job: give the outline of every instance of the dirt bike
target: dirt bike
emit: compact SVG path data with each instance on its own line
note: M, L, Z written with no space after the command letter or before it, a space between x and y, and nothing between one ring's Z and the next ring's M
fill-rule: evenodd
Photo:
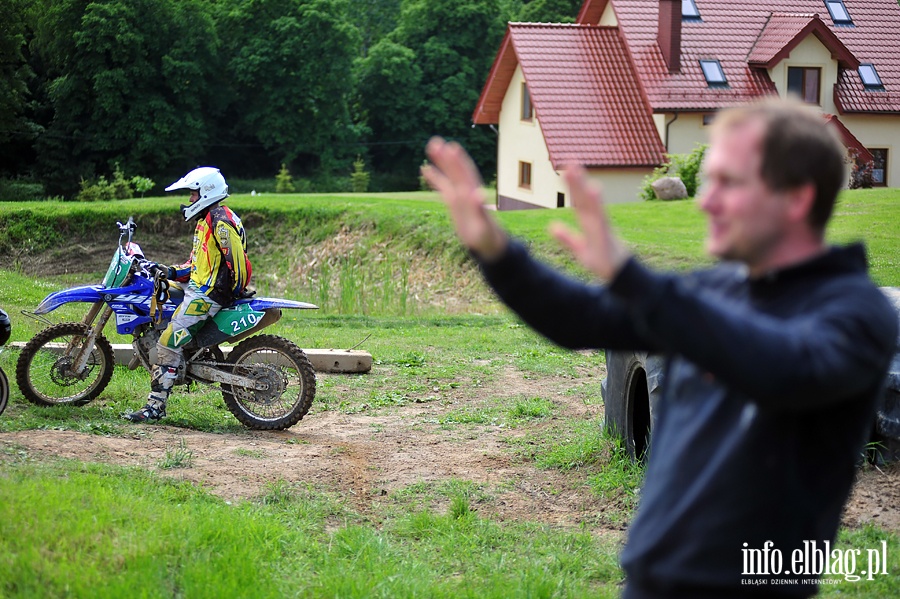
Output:
M150 371L156 360L157 341L183 297L183 292L167 280L154 263L145 259L140 246L131 241L136 225L130 216L125 224L119 223L118 246L101 284L76 287L52 293L43 299L33 314L40 317L69 302L86 302L92 304L82 322L66 322L50 326L37 334L22 349L16 365L16 380L25 398L38 405L84 405L98 397L112 379L114 361L113 348L102 331L113 316L117 333L132 336L133 357L127 367L132 370L141 366ZM177 370L175 385L186 385L192 382L219 386L228 409L244 426L259 430L282 430L299 422L310 409L316 390L315 372L306 354L294 343L280 336L255 334L280 319L282 309L318 309L314 304L276 298L251 297L239 299L210 318L184 348L184 360ZM237 343L226 359L219 343Z
M9 384L5 373L0 367L0 415L4 412L8 403L9 393ZM11 325L10 320L6 312L0 309L0 346L3 346L8 341L11 331ZM0 348L0 353L2 353L2 348Z

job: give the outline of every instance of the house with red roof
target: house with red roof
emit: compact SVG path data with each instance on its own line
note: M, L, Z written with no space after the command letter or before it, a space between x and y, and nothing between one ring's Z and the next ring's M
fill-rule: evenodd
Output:
M642 181L670 154L688 153L707 140L707 129L717 110L767 95L794 95L820 108L826 121L838 131L845 145L865 160L872 160L874 185L900 185L900 89L900 6L896 0L747 0L739 2L716 0L585 0L574 24L510 23L472 117L475 124L495 125L498 131L497 206L501 209L569 206L560 172L566 164L581 163L601 182L608 202L637 200Z

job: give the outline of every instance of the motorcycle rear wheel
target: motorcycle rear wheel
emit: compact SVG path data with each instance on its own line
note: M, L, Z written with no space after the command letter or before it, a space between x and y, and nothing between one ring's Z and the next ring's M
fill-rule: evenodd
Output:
M233 373L267 383L268 390L248 389L230 385L222 385L223 398L228 409L240 422L249 428L257 430L281 430L291 427L302 419L310 409L316 392L316 381L315 372L306 354L292 342L282 337L270 335L257 335L241 342L230 353L228 362L233 365Z
M25 345L19 356L16 367L16 381L25 398L36 405L48 406L61 405L85 405L97 397L108 385L113 374L114 356L110 343L102 336L97 337L83 373L79 376L70 370L74 358L80 348L87 333L85 324L72 322L54 325L40 332ZM60 344L63 348L72 347L72 351L58 350Z

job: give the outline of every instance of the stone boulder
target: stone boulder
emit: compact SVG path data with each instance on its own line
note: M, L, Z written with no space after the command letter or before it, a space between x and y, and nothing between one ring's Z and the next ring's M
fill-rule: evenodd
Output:
M653 182L651 185L657 198L661 200L666 200L683 199L688 197L687 191L685 186L681 179L677 177L663 177Z

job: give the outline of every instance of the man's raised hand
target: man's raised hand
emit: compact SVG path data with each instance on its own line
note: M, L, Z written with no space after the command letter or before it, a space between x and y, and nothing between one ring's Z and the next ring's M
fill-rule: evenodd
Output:
M577 216L581 232L573 230L560 223L554 223L551 227L551 232L558 241L570 250L575 257L583 266L603 280L608 281L614 278L630 256L630 252L616 236L609 223L604 207L600 191L589 182L584 168L580 166L570 166L565 169L564 178L569 188L573 206Z
M489 216L484 206L485 199L480 174L470 157L458 143L446 141L439 137L434 137L427 144L426 151L430 164L421 167L422 175L432 188L439 192L451 215L458 235L464 245L483 260L490 262L500 257L506 249L508 242L508 237L493 218Z

